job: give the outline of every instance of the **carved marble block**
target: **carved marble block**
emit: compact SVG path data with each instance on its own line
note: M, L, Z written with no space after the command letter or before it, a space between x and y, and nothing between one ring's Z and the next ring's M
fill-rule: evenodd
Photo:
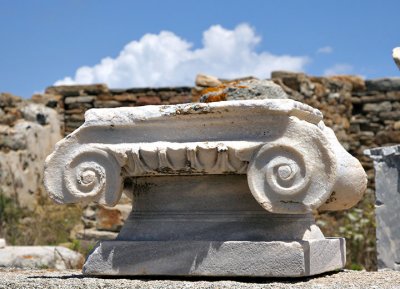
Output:
M376 234L378 269L390 269L400 271L400 226L399 222L400 218L400 145L374 148L363 152L374 160L376 197L375 205L376 225Z
M325 238L315 223L312 210L338 210L350 208L359 201L366 187L366 175L359 162L345 151L331 130L324 125L321 112L309 106L289 99L267 99L263 100L247 100L162 106L150 106L131 108L93 109L86 112L84 125L58 143L54 152L47 158L45 172L45 185L52 199L59 203L89 202L94 201L109 206L117 204L123 192L132 198L133 210L116 240L100 242L89 256L82 272L89 275L262 276L307 276L342 268L345 264L345 246L343 238Z

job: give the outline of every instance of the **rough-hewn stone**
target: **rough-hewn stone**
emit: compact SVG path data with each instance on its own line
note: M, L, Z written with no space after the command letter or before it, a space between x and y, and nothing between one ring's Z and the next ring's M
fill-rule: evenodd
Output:
M215 87L211 87L203 89L200 93L200 102L204 102L206 103L219 101L232 100L259 99L284 99L288 97L281 87L277 85L271 81L267 80L249 80L247 81L242 81L225 83Z
M0 93L0 106L1 108L10 107L15 107L16 105L22 101L20 97L15 96L9 93Z
M387 92L388 91L396 91L400 90L400 78L380 78L382 79L366 80L366 86L368 90L373 91Z
M15 109L19 111L18 118L12 124L0 125L0 190L3 195L17 199L19 206L32 209L35 205L37 196L39 192L43 191L42 184L42 173L44 162L48 152L52 150L55 143L61 138L60 125L56 111L40 104L35 104L24 101L17 101Z
M95 84L91 85L70 85L52 86L47 88L45 92L45 93L49 94L58 95L62 95L63 97L72 96L86 95L87 94L91 95L96 95L104 93L106 93L108 90L107 86L103 84Z
M95 98L96 97L88 95L90 96L81 96L67 97L64 99L64 103L68 105L68 104L75 103L83 103L90 102L94 101Z

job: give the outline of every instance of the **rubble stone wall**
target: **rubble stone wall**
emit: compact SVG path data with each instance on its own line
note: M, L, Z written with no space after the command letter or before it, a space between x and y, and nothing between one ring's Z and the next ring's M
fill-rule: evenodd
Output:
M106 85L98 84L99 85L73 86L62 86L50 87L46 89L45 94L37 95L33 97L37 102L45 103L48 106L55 108L58 112L63 125L63 130L65 135L70 133L80 126L84 121L84 115L85 111L91 108L112 108L124 106L132 106L155 105L184 103L191 102L191 87L157 88L145 88L123 89L109 89Z

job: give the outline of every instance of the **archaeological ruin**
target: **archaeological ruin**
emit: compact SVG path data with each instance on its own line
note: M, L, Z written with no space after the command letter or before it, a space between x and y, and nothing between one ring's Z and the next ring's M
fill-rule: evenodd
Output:
M85 112L91 108L134 107L148 105L165 105L196 102L202 96L206 95L211 101L236 99L230 85L238 81L207 79L198 79L195 87L149 88L111 89L102 84L94 85L60 86L47 88L44 93L34 95L31 99L25 100L3 92L0 96L1 149L0 156L2 194L18 202L18 206L29 209L35 206L37 198L46 194L42 185L43 177L42 171L45 158L52 150L57 141L67 136L84 123ZM363 154L365 150L375 147L400 143L400 78L391 78L366 80L353 76L316 77L303 74L278 71L271 74L271 80L282 88L291 100L300 101L322 112L326 126L332 128L340 143L346 150L360 161L368 176L368 185L365 197L373 204L375 188L373 164L372 159ZM90 203L83 208L82 221L72 233L74 239L88 241L114 239L128 218L131 208L131 200L123 195L115 207L103 206ZM123 185L128 188L134 185L128 181ZM359 203L358 208L362 209L365 204Z

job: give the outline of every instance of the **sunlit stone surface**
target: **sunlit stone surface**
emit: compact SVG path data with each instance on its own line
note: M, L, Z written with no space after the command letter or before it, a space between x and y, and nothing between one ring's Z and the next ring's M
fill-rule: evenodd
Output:
M149 106L133 108L93 109L86 112L84 125L60 142L46 161L45 184L52 198L59 203L88 202L95 201L108 206L117 205L123 191L132 198L133 210L116 240L100 242L88 258L82 271L90 275L143 275L262 276L266 277L307 276L342 268L345 263L345 246L343 238L325 238L315 223L312 214L312 210L338 210L350 208L359 201L366 187L366 175L359 162L344 150L331 130L323 125L321 112L309 106L289 99L265 99L186 104L171 106Z

